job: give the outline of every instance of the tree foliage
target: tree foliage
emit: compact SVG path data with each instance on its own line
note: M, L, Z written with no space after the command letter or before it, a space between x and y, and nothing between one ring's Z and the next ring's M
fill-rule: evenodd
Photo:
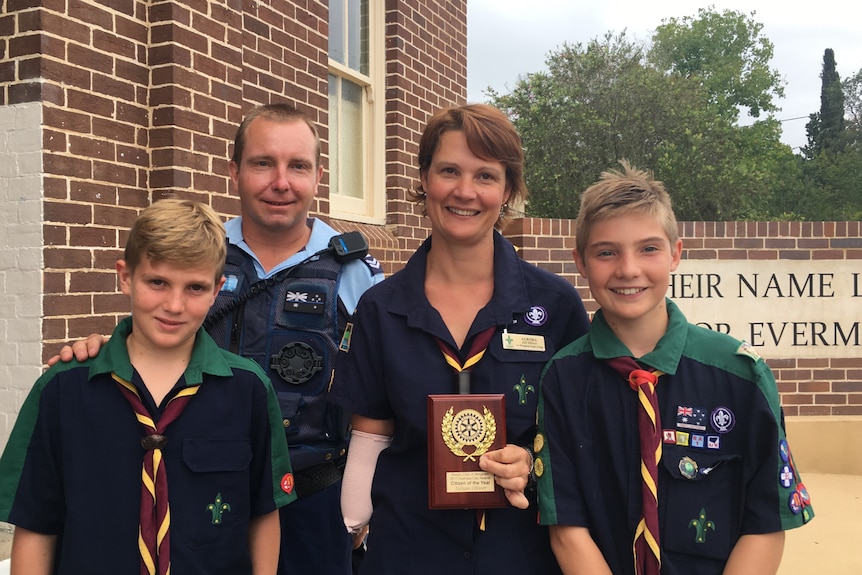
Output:
M845 100L842 84L837 69L833 50L827 48L824 53L821 80L820 111L810 115L810 120L806 125L808 144L802 151L809 159L813 158L822 151L839 152L843 149L845 142L844 108Z
M532 196L526 212L532 216L571 218L577 215L579 193L624 157L636 166L652 169L671 191L678 218L686 220L732 219L767 211L765 206L776 183L775 167L793 156L789 148L780 143L780 123L769 117L742 128L736 124L737 106L749 106L752 114L774 109L771 98L782 90L777 75L765 67L738 63L746 58L766 58L772 47L759 33L760 28L737 12L717 13L702 11L698 20L670 21L655 36L651 49L629 39L624 32L605 35L586 44L565 44L546 58L547 70L522 77L511 92L503 95L490 90L491 102L506 112L513 120L524 141L527 163L527 182ZM714 42L722 42L726 48L718 52L708 46ZM736 59L728 52L727 45L735 46ZM698 34L684 33L687 25Z
M707 91L711 105L718 115L735 122L740 108L747 109L749 117L758 118L762 112L771 113L777 110L772 98L783 97L783 82L778 71L770 68L774 47L770 40L761 34L763 25L754 20L755 12L748 16L736 11L726 10L720 13L711 8L700 9L696 17L689 17L664 19L653 35L653 43L649 61L658 70L700 83Z

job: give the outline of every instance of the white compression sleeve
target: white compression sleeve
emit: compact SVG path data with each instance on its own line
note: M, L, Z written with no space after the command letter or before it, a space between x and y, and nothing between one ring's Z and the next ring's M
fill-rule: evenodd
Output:
M353 430L351 436L348 452L348 456L342 483L341 498L341 507L345 526L350 533L358 533L370 520L372 514L371 487L378 457L381 452L388 447L392 437Z

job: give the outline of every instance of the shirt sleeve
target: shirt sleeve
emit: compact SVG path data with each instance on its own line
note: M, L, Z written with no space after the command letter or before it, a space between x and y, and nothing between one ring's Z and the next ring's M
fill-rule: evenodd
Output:
M253 433L252 460L250 483L253 489L252 515L257 516L266 514L295 500L296 495L288 449L281 413L276 395L268 379L257 381L254 405L255 412L252 416Z
M20 411L11 435L0 461L0 520L43 534L57 534L61 531L65 515L65 508L59 462L58 398L56 393L51 393L58 387L47 374L38 380L31 390Z
M586 526L586 508L579 486L576 467L577 449L572 422L580 416L569 408L563 395L564 383L570 383L570 379L561 368L560 360L552 360L548 365L541 379L538 410L538 435L535 443L536 451L534 470L536 474L540 515L540 523L546 525L571 525Z

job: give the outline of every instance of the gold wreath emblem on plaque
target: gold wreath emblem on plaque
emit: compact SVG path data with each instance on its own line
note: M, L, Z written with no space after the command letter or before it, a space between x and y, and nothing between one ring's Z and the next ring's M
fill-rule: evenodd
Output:
M453 454L463 457L465 461L475 461L475 457L480 456L488 451L496 436L496 423L494 415L483 405L484 415L473 409L466 409L454 414L454 405L444 415L442 419L442 437L444 442ZM464 446L471 446L475 448L471 453L465 453Z

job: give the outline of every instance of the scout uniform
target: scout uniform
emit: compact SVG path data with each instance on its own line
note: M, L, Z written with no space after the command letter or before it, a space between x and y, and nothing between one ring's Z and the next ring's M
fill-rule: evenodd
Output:
M84 362L59 363L47 371L35 384L20 413L0 463L0 519L38 533L57 534L57 573L139 573L141 562L138 545L143 460L142 427L111 373L134 385L151 415L156 421L161 413L129 361L125 342L132 329L132 318L125 318L99 355ZM167 427L162 456L168 479L172 570L176 573L238 574L251 572L248 537L249 521L293 501L291 469L274 393L256 363L222 351L202 329L197 332L191 359L184 375L162 404L188 386L201 384L178 417Z
M638 360L663 373L656 384L663 438L658 487L659 527L663 574L720 574L733 547L742 535L776 532L800 526L813 517L813 509L787 443L782 412L773 375L765 362L749 346L728 336L689 324L676 305L667 299L669 326L654 350ZM614 574L634 574L632 540L641 512L640 450L638 441L637 394L621 376L604 362L610 358L632 355L609 328L600 311L594 317L589 334L564 349L550 363L542 379L536 461L541 523L587 527Z
M435 337L456 347L445 325L424 294L426 259L433 238L429 238L410 259L404 269L364 294L357 311L348 353L339 354L335 380L330 398L349 411L372 419L394 419L395 425L391 446L379 455L372 488L373 509L368 550L360 572L381 575L392 573L467 575L511 573L545 575L560 572L549 546L547 530L537 524L535 497L527 511L509 507L486 510L484 532L479 527L476 510L430 510L428 503L427 395L457 393L457 377L438 347ZM494 232L494 296L476 317L464 345L468 348L475 334L496 326L483 358L471 368L472 393L505 393L507 443L529 446L533 443L539 374L554 352L588 330L588 319L576 290L567 281L522 261L508 241ZM544 351L522 344L524 334L544 343Z

